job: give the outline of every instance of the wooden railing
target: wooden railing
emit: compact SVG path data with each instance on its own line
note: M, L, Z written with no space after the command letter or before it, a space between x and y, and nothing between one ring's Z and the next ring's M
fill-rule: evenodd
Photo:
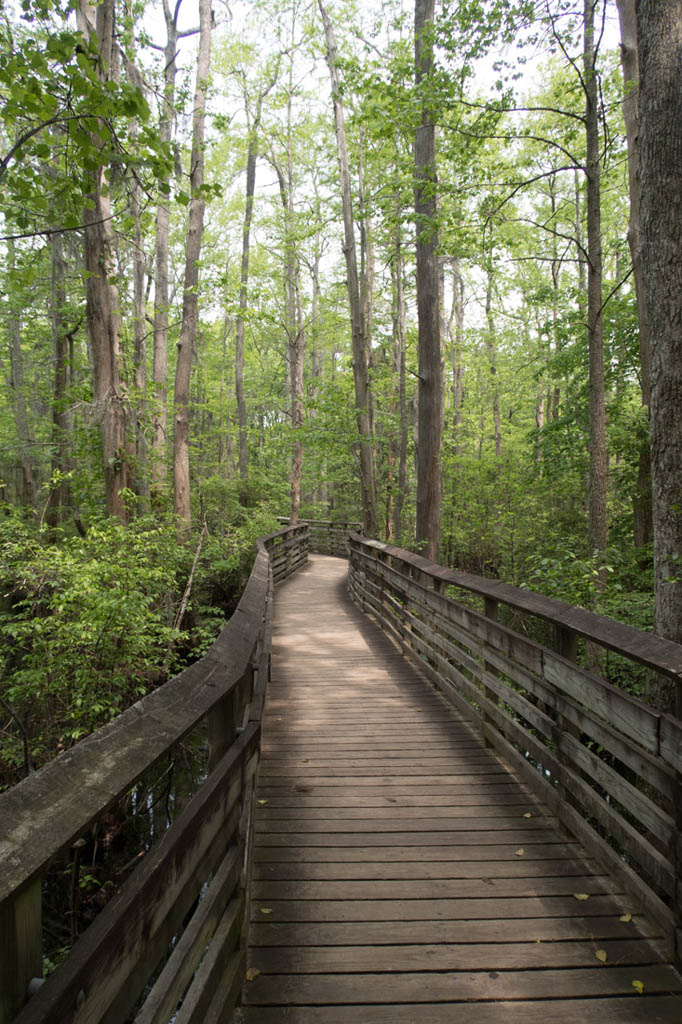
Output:
M447 569L412 553L353 534L350 539L350 588L356 602L373 616L457 708L461 711L599 861L623 880L628 890L659 923L679 964L682 959L682 720L657 711L574 663L579 637L673 679L682 689L682 647L578 608L494 581ZM502 606L554 626L556 650L540 644L496 621ZM482 613L469 607L473 594L483 601ZM451 598L463 594L467 604Z
M259 759L261 713L269 671L273 584L301 566L307 560L307 526L286 528L258 542L253 570L236 611L204 657L93 734L0 797L0 1024L66 1024L77 1021L120 1023L136 1011L136 1024L170 1021L183 1024L225 1019L237 999L244 971L245 890L249 875L252 780ZM166 831L44 984L41 924L42 881L52 860L71 846L176 745L202 722L208 723L208 777Z
M362 533L362 524L354 521L308 520L300 520L309 528L309 546L311 552L345 558L348 558L348 537L351 532ZM279 517L282 523L290 521L285 517Z

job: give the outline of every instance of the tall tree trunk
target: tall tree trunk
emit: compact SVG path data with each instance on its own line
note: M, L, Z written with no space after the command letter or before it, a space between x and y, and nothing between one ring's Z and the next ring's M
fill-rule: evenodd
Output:
M147 476L147 442L145 430L146 412L147 366L146 341L146 319L145 315L146 299L145 285L146 265L143 242L142 221L142 192L140 183L136 180L133 186L133 209L135 220L135 246L133 266L133 312L135 383L135 452L136 456L135 475L135 490L141 501L142 507L148 507L150 488Z
M485 309L488 329L485 335L485 344L487 353L492 393L491 397L493 414L495 455L499 460L502 454L501 416L497 375L496 328L492 310L493 272L489 267L487 274Z
M290 75L286 174L273 155L272 161L278 176L284 216L285 236L285 276L287 300L287 339L291 402L291 424L294 439L290 486L290 524L298 523L300 510L303 449L300 435L303 423L305 333L300 282L300 268L296 249L293 196L293 160L291 130L291 106L292 84Z
M157 208L155 234L155 264L153 352L154 403L152 424L151 491L154 504L161 504L165 491L167 475L166 449L167 437L168 348L169 300L169 238L170 216L169 200L163 198ZM163 0L163 6L167 37L164 52L165 63L164 74L164 87L159 125L160 142L170 147L173 136L177 46L179 37L195 32L179 32L177 23L182 0L178 0L172 12L167 0ZM167 179L164 184L170 186Z
M244 387L244 353L245 321L248 302L248 287L250 248L250 237L255 189L258 142L258 134L261 112L261 100L259 99L255 118L250 130L247 155L245 208L242 235L242 250L240 276L239 309L235 322L235 390L238 413L238 468L240 484L240 501L245 505L248 500L248 451L247 412Z
M28 509L32 509L34 502L34 472L31 454L31 435L25 385L23 357L21 345L21 318L14 305L8 321L11 376L12 407L19 444L18 460L22 483L21 488L21 504ZM9 267L11 271L15 269L15 242L10 238L7 242Z
M358 220L359 226L361 259L360 282L363 330L369 378L371 382L374 367L372 343L373 331L375 269L374 250L374 241L371 218L368 210L365 192L364 173L364 134L361 126L358 169L358 198L360 213ZM370 384L368 395L369 426L373 442L375 437L375 406L373 389ZM375 488L377 469L375 464Z
M682 643L682 388L682 206L682 61L682 6L678 0L637 0L637 25L640 71L640 101L641 252L650 329L651 369L651 455L654 539L655 625L657 634ZM661 696L661 703L670 708L677 704L677 714L682 716L682 689L678 682L676 695L674 683Z
M50 237L51 251L51 282L50 317L54 359L54 386L52 408L52 477L59 480L51 487L45 517L48 526L53 530L59 524L62 508L70 503L70 488L68 480L63 479L68 470L67 440L70 426L70 418L66 407L69 365L69 333L66 326L64 312L66 301L66 272L62 236L56 232Z
M189 207L185 259L182 326L178 348L175 381L174 416L174 510L179 522L181 534L187 534L191 525L189 444L190 412L190 383L198 316L199 262L201 251L205 202L202 191L204 175L205 98L210 65L211 39L211 0L199 0L200 31L193 113L193 128L190 179L191 195Z
M406 314L404 290L404 274L401 221L397 216L394 240L394 258L392 264L393 306L393 365L394 387L397 391L394 400L394 407L397 414L399 426L399 435L394 445L394 464L397 457L398 468L392 511L392 535L399 544L402 538L404 501L407 484L407 466L409 431L406 395Z
M607 467L605 393L603 347L601 224L598 82L596 73L595 16L598 0L584 0L584 46L583 77L586 100L585 114L586 136L587 223L588 245L588 308L587 312L589 363L589 516L588 537L590 553L602 558L606 549L607 537L606 502Z
M417 510L416 541L427 557L437 562L440 548L441 514L441 456L443 421L443 373L440 328L440 295L437 250L437 229L435 129L431 103L426 93L433 68L433 32L434 0L415 0L415 76L417 89L421 91L421 122L416 131L414 152L415 162L415 208L417 243L418 367L419 371L418 394Z
M621 47L621 59L624 87L623 109L627 139L630 215L627 237L631 255L637 307L641 373L642 404L648 422L651 387L649 324L641 256L640 223L639 126L638 95L639 83L639 65L635 0L617 0L620 25ZM641 440L638 465L638 476L633 502L634 524L634 543L636 548L644 548L651 542L653 534L651 491L650 439L647 431Z
M461 273L459 258L455 257L452 261L452 287L453 291L451 320L454 320L455 330L451 351L452 385L452 399L453 411L452 424L455 435L454 451L457 456L460 452L461 445L459 435L462 422L463 388L463 355L464 333L464 283Z
M86 279L86 315L93 367L95 403L101 431L107 513L123 522L127 522L127 511L123 493L128 484L128 469L126 451L127 395L122 376L121 330L118 289L115 282L114 237L111 222L111 206L106 168L100 167L87 174L89 186L83 213L84 268ZM115 0L102 0L96 10L96 31L99 44L99 75L104 82L111 79L115 65ZM82 10L85 25L90 23L87 10ZM102 141L93 138L94 144L101 148Z
M335 120L337 147L340 173L344 228L344 251L347 273L347 284L350 310L356 414L359 437L359 460L365 533L374 538L377 533L377 522L373 450L370 413L371 408L367 346L358 273L351 194L350 171L345 130L345 120L338 71L338 59L334 30L322 0L317 1L324 25L327 53L327 62L330 74Z

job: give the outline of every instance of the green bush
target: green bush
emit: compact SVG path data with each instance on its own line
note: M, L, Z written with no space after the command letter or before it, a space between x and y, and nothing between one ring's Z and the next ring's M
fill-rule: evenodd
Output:
M173 626L179 580L186 572L191 553L176 542L173 527L142 519L127 528L107 518L91 523L86 537L70 537L59 544L45 543L41 534L16 516L0 521L0 583L3 602L0 614L0 640L4 670L0 688L5 716L12 716L14 726L0 733L0 755L6 766L19 767L28 757L33 764L42 762L110 719L143 694L168 670L174 668L177 633Z

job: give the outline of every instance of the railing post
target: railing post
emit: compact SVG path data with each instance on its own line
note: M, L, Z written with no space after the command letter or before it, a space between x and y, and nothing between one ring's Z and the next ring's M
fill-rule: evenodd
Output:
M557 652L563 657L572 662L577 663L578 657L578 636L575 631L560 624L556 624L556 644ZM580 740L580 728L563 715L557 713L556 720L560 735L567 735ZM559 748L559 762L569 768L572 764L572 758ZM568 796L570 789L559 779L559 790L563 799L569 803Z
M242 681L213 708L208 715L208 737L209 753L208 762L209 772L213 770L236 738L238 721L238 694L241 688ZM246 673L252 673L250 665Z
M496 599L488 596L484 596L484 613L487 618L494 622L498 621L499 609L499 604ZM497 696L495 692L487 687L484 682L483 687L484 696L493 703L497 703ZM496 729L496 724L493 720L490 715L483 713L483 722ZM496 668L490 663L484 660L483 666L484 672L493 674ZM484 730L483 740L486 746L491 746L491 742L487 737Z
M0 905L0 1024L10 1024L27 1000L29 982L34 978L42 978L43 972L42 945L42 880L38 878L18 892L14 893Z
M682 970L682 771L677 770L675 781L675 832L673 841L674 845L673 854L673 865L675 874L673 903L674 923L674 956L675 964L678 970ZM678 700L678 714L682 709Z
M557 623L556 628L556 648L558 653L565 658L573 662L577 662L577 644L578 638L575 631Z

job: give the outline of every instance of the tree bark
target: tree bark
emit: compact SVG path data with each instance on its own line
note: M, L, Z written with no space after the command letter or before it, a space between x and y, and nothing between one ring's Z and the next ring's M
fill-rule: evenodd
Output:
M655 625L657 633L680 644L682 640L682 397L682 159L682 7L678 0L637 0L637 25L640 71L639 111L640 115L641 242L644 283L649 317L651 358L651 455L654 541ZM673 683L661 699L671 708L675 701L675 688ZM677 685L677 714L682 715L682 689Z
M45 518L48 526L53 529L58 526L64 506L70 503L70 488L68 480L63 479L68 469L67 441L70 425L70 417L66 407L69 366L69 333L65 324L64 310L66 303L66 270L63 249L63 238L56 232L51 238L51 282L50 317L54 359L54 386L52 408L52 477L60 480L51 486Z
M165 491L167 475L166 449L167 431L169 272L169 238L170 216L169 201L163 198L157 208L155 234L155 261L153 355L154 401L152 426L151 491L154 504L161 505ZM176 3L174 11L171 11L168 0L162 0L167 34L165 49L164 87L159 124L160 141L169 147L173 136L175 85L177 70L176 58L179 34L177 24L181 0Z
M589 514L588 537L590 553L600 558L605 554L607 541L606 498L607 468L605 395L603 349L601 217L600 196L599 106L596 66L595 31L595 12L599 0L584 0L584 46L583 77L585 97L587 212L588 255L587 310L589 365Z
M141 500L141 507L148 510L150 489L147 473L147 440L145 431L147 375L146 332L146 319L145 315L146 299L145 283L146 265L143 241L142 220L142 191L140 183L136 180L133 186L133 212L135 220L135 246L133 264L133 313L135 384L134 406L135 412L135 492Z
M235 321L235 391L238 413L238 469L240 485L240 502L247 505L248 497L248 450L247 411L244 387L244 353L245 321L248 302L248 289L250 246L250 237L255 189L258 142L258 131L260 123L262 97L259 97L255 118L250 130L247 154L245 207L242 234L242 250L240 276L239 311Z
M365 533L372 538L377 535L377 521L374 470L374 461L370 415L371 407L367 347L358 272L351 193L350 171L345 129L345 120L338 71L337 47L333 27L322 0L317 0L324 26L327 52L327 61L331 82L341 186L344 228L344 251L347 273L347 284L350 310L356 414L359 437L359 461Z
M641 200L639 166L639 112L638 107L639 65L635 0L617 0L620 25L621 47L621 59L624 87L623 109L627 139L630 215L627 238L630 249L637 306L641 375L642 402L647 423L649 416L651 381L649 323L641 256L640 219ZM636 489L633 499L634 527L634 545L639 549L647 547L653 536L651 493L650 439L647 431L641 441Z
M401 222L397 215L394 245L394 259L392 265L393 291L393 368L394 382L397 378L397 394L394 400L399 422L399 436L396 444L398 469L392 512L392 535L397 543L401 543L403 527L402 521L405 495L407 486L407 466L409 431L406 392L406 312L404 290L404 273Z
M193 128L190 179L191 191L186 242L182 323L176 367L174 409L174 509L181 535L187 535L191 525L189 445L190 423L190 381L198 318L198 298L199 262L201 251L205 202L203 196L204 164L205 104L207 82L210 66L211 38L211 0L200 0L199 7L200 30L193 112Z
M428 90L433 68L433 44L431 38L435 0L415 0L415 76L417 89L421 94L421 122L416 130L414 154L415 158L415 211L417 238L418 370L419 374L418 393L417 509L416 542L427 558L437 561L440 547L441 515L441 456L443 421L443 372L440 327L440 283L437 252L437 234L435 128Z
M33 507L35 495L33 465L31 455L31 435L24 377L23 354L21 344L21 318L15 306L11 312L8 323L11 373L11 382L12 406L19 445L18 461L21 474L21 504L29 510ZM7 240L9 269L13 270L15 266L15 245L12 239Z
M493 272L489 267L487 274L485 309L488 328L485 338L485 344L488 357L488 363L492 393L491 397L493 414L495 454L498 460L502 455L501 417L497 376L496 328L492 310Z
M127 393L122 376L121 328L118 290L115 282L114 237L111 222L111 208L106 168L100 167L88 174L89 188L83 213L84 268L86 273L86 315L93 367L95 404L101 428L107 513L124 522L128 521L124 492L128 485L128 469L126 451ZM104 83L112 77L116 52L115 41L115 0L102 0L96 10L96 31L99 42L99 74ZM81 16L86 25L91 24L87 10L83 10ZM95 145L102 146L101 142L93 140Z

